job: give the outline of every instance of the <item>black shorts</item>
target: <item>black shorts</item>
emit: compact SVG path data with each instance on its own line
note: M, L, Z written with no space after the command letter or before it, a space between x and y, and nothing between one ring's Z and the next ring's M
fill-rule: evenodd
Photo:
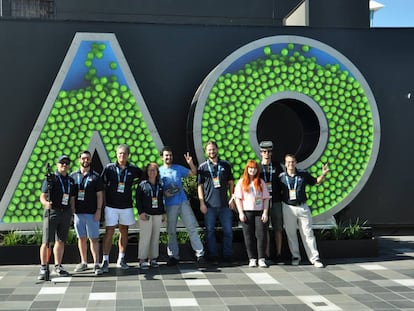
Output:
M274 231L281 232L283 231L283 222L282 203L280 202L270 202L270 208L269 212L271 224Z
M49 221L47 215L48 213L45 209L44 213L43 226L43 230L42 243L48 243L47 234L49 231L49 242L54 242L56 239L63 242L66 242L68 236L68 232L71 224L72 213L70 209L66 209L62 211L60 210L55 210L51 209L50 212Z

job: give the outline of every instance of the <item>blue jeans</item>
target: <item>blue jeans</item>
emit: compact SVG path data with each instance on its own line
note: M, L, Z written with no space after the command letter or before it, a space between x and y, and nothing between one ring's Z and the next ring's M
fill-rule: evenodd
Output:
M232 256L233 252L232 241L233 237L232 224L232 220L233 214L231 209L227 205L222 207L208 207L207 212L204 217L205 221L206 233L206 239L208 252L210 257L217 257L218 255L217 245L215 233L215 227L217 216L219 219L222 227L223 237L223 257L228 258Z

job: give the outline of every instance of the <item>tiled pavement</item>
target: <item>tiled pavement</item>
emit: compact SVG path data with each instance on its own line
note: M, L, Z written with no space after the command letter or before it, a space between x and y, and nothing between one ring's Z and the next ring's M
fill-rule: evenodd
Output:
M198 269L194 263L185 263L175 267L162 266L144 272L139 270L136 263L131 263L134 267L124 272L112 266L111 273L96 277L92 274L92 270L74 274L66 278L56 278L49 282L37 282L38 266L0 266L0 310L57 310L61 311L106 310L134 310L157 311L178 310L189 311L198 310L221 311L272 311L276 310L299 311L312 310L319 311L342 310L414 310L414 237L380 237L380 256L375 258L339 259L325 261L327 268L317 269L310 265L293 266L286 264L272 265L266 269L248 267L245 263L213 268ZM66 265L68 271L73 271L75 265Z

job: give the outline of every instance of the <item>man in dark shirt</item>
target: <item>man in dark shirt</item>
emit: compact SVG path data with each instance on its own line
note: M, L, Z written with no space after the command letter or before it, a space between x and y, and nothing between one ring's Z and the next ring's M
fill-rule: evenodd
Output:
M128 230L129 226L134 224L135 220L132 202L132 193L135 193L134 186L142 175L142 171L137 167L129 163L128 158L130 153L128 145L122 144L118 146L116 154L117 158L117 162L108 164L104 169L101 175L105 186L105 215L106 231L103 242L103 256L102 271L106 274L109 270L109 254L112 244L112 239L116 225L119 225L119 232L120 234L118 242L119 251L117 263L117 267L124 269L130 269L125 260L125 254L128 242Z
M42 243L40 249L40 254L41 266L38 278L40 280L46 280L48 273L48 264L50 255L49 250L49 243L54 243L53 251L54 255L54 262L55 266L54 271L57 276L67 276L68 272L62 267L62 261L64 250L64 246L67 239L72 217L75 207L75 187L73 179L68 175L70 160L68 156L63 155L59 157L57 165L57 171L46 179L42 185L42 192L40 196L40 201L44 208L43 232Z
M279 175L279 179L282 184L283 210L283 217L289 246L292 256L292 265L299 265L300 261L300 254L297 233L297 228L299 227L304 246L308 259L315 267L320 268L324 267L320 260L312 227L312 218L310 209L306 203L306 185L312 186L316 184L320 184L324 179L329 170L327 163L322 168L322 173L319 177L315 178L306 171L296 169L296 160L295 156L291 154L286 154L285 159L286 172Z
M283 171L282 164L272 161L273 143L272 141L263 141L259 143L261 156L260 171L260 178L264 180L265 182L271 198L269 206L269 213L274 235L274 239L276 247L276 260L280 259L281 254L283 231L283 222L281 189L278 177ZM270 257L270 247L272 243L270 239L268 239L268 254Z
M211 141L206 144L205 149L208 159L199 166L198 171L198 195L200 202L200 210L204 215L206 231L207 248L210 260L216 265L218 261L218 253L215 232L215 224L218 217L222 226L223 240L223 257L225 261L230 261L233 253L232 242L232 219L233 213L232 211L235 207L235 203L231 202L229 207L229 193L231 197L234 191L234 184L232 171L230 163L218 158L218 148L215 142Z
M89 238L90 244L90 248L94 262L94 271L95 275L101 275L102 271L99 265L99 229L101 214L103 203L103 184L102 179L98 173L91 170L92 157L90 151L82 151L79 158L80 168L78 171L72 173L71 176L74 179L76 187L75 213L74 224L78 239L78 246L81 259L81 263L76 266L75 272L79 272L87 270L87 238Z

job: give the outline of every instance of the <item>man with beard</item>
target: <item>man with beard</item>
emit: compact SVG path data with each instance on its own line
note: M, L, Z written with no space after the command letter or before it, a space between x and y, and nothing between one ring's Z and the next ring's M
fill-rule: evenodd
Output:
M204 215L206 231L206 239L209 259L213 264L217 264L219 256L217 247L215 227L217 218L219 219L222 227L223 238L222 253L224 261L231 262L231 258L233 253L232 242L233 233L232 228L233 210L236 204L232 201L229 207L229 195L232 196L234 191L234 186L232 170L229 162L219 159L218 154L218 147L215 142L209 141L206 145L205 149L208 159L199 166L198 171L198 195L200 202L200 210Z
M90 248L94 262L94 271L95 275L101 275L102 271L99 265L99 229L101 214L103 203L103 184L102 179L97 172L91 170L91 163L92 159L90 151L82 151L79 158L80 168L78 171L72 173L71 176L75 181L76 189L75 211L74 224L78 240L78 246L81 259L81 263L76 266L75 272L81 272L88 269L87 260L87 238L89 238L90 244Z
M164 187L165 205L167 217L168 247L167 249L169 257L167 265L172 266L178 264L179 260L179 249L177 240L176 229L178 218L180 217L187 230L193 250L195 251L197 262L200 266L204 264L204 248L197 231L198 224L183 188L182 178L197 174L197 169L193 162L192 158L188 152L184 156L187 163L191 169L173 163L173 155L171 147L165 146L161 151L163 165L159 168L160 174Z

